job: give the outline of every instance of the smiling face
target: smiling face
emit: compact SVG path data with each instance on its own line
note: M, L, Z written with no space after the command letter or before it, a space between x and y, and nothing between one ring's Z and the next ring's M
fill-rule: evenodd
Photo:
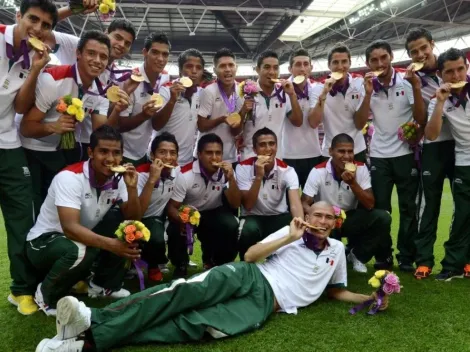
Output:
M354 145L351 143L337 143L334 148L330 148L329 153L332 158L332 163L334 167L344 172L345 163L352 163L354 160Z
M197 87L201 82L204 68L200 58L196 57L190 56L183 65L181 75L190 78Z
M53 27L53 20L52 15L42 10L38 7L30 7L25 13L24 15L21 15L19 11L16 17L18 25L18 29L21 39L28 37L33 37L38 39L44 42L51 32Z
M223 56L218 59L215 68L214 66L214 71L216 74L218 79L223 85L228 87L234 85L237 70L237 66L235 61L233 57L227 56Z
M177 165L178 154L176 145L173 142L161 141L154 151L150 153L151 160L158 159L162 160L163 163L171 165Z
M109 49L105 44L93 39L89 39L86 43L81 51L77 50L77 55L78 67L81 75L89 77L93 79L99 76L105 69L108 63L109 55Z
M108 178L114 175L114 172L109 169L110 166L116 165L120 165L122 161L122 145L120 141L114 140L106 140L98 140L96 147L92 150L89 146L88 151L88 155L90 159L90 162L96 174Z
M163 71L168 61L170 52L169 51L169 47L167 44L158 42L153 42L149 50L143 48L143 53L145 64L145 68L151 72L159 74Z
M332 230L335 228L335 215L333 207L325 202L319 202L313 204L310 208L308 214L305 215L305 221L311 225L317 227L323 228L326 230L319 230L308 228L307 227L307 231L319 239L324 240L330 236Z
M270 80L274 79L278 79L279 75L279 60L274 57L265 57L261 63L260 67L257 67L256 70L259 76L259 81L261 85L274 86L274 83Z
M382 76L386 76L392 73L392 68L391 63L393 59L393 55L390 55L386 49L382 48L379 48L372 50L368 59L367 66L373 71L383 71Z
M409 42L407 46L409 55L413 62L423 62L425 69L431 70L435 69L437 65L435 56L433 52L434 46L434 41L430 41L424 37L419 38L419 39Z
M112 32L108 34L111 44L111 50L110 57L111 61L117 60L122 58L128 54L131 48L134 39L133 38L132 34L122 29L117 29Z

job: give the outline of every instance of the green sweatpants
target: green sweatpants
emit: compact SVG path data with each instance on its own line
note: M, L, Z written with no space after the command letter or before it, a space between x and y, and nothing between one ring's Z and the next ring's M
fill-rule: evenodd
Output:
M255 264L238 262L219 266L200 274L194 276L187 280L179 279L169 283L156 286L115 302L105 308L97 309L92 308L91 325L91 332L97 351L104 351L116 346L155 343L174 343L200 340L206 331L216 338L231 336L258 329L274 311L274 295L271 287Z
M414 237L417 232L416 203L419 181L417 166L414 158L414 154L409 154L404 156L389 158L377 158L371 157L371 170L372 186L375 198L375 208L389 211L391 214L391 198L394 185L397 189L400 217L397 246L399 253L396 260L400 263L412 264L415 260L415 252Z
M418 233L415 239L416 251L416 264L430 267L434 267L434 257L433 250L436 238L444 181L446 177L452 182L454 175L455 156L454 151L455 145L455 141L443 141L434 143L424 144L422 154L421 163L422 167L421 174L421 194L418 225Z
M70 240L61 232L49 232L27 243L26 249L28 257L39 273L38 279L42 281L41 289L45 302L54 309L57 301L69 293L74 284L88 276L93 265L96 264L95 273L92 282L109 290L120 290L124 276L127 271L124 259L113 254L93 247L88 247L81 243ZM103 219L93 230L97 234L109 237L114 237L114 232L122 219L119 209L111 209Z
M130 163L134 165L136 167L140 165L144 164L148 162L148 158L146 154L145 156L140 159L136 160L131 159L126 157L123 157L123 163Z
M299 183L302 188L304 187L309 175L310 171L317 165L323 162L323 158L320 156L316 157L301 159L283 159L288 165L294 168L297 174L299 179Z
M380 209L374 209L370 210L362 209L349 210L346 214L346 219L341 228L337 230L341 237L347 237L349 245L352 249L357 259L363 263L369 262L374 256L378 262L383 262L392 255L392 240L390 235L390 231L392 219L390 215L387 211Z
M62 150L54 151L37 151L28 149L24 149L31 175L33 189L34 209L35 217L39 216L40 208L46 197L51 183L56 174L66 166L64 154Z
M149 268L158 268L158 264L165 264L169 261L166 256L166 248L164 236L165 232L164 221L163 217L153 217L148 217L141 220L145 225L151 232L151 236L149 241L143 245L142 254L142 259L147 262Z
M289 213L267 216L254 215L243 217L240 222L240 235L238 245L240 260L244 261L244 256L246 252L250 247L266 238L266 237L284 227L289 225L292 220L292 215Z
M362 163L367 164L367 155L366 150L363 151L358 153L354 155L354 160ZM322 162L327 161L331 158L329 157L322 156Z
M455 173L453 182L454 214L449 239L444 243L445 255L441 263L444 270L449 270L457 272L462 272L465 264L469 263L470 257L470 166L455 166Z
M64 155L67 165L69 165L88 160L88 149L89 143L81 143L76 142L75 147L74 149L67 150L63 150Z
M0 204L6 229L7 241L8 255L10 262L10 274L12 281L10 289L13 294L17 296L22 295L30 295L34 294L37 283L36 274L34 268L27 259L25 249L26 237L34 222L32 188L31 178L23 148L16 148L14 149L0 149Z
M195 229L197 236L201 243L202 255L203 263L213 265L221 265L232 261L236 258L237 252L238 226L238 220L233 214L231 209L222 206L211 210L201 211L201 217L199 226ZM186 234L182 235L179 225L171 222L167 228L168 240L168 255L172 264L176 267L188 264L189 260L188 252L186 242Z

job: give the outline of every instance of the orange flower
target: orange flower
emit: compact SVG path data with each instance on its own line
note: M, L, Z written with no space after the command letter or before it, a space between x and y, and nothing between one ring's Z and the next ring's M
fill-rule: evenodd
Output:
M126 234L125 238L126 242L131 243L133 243L136 238L135 237L133 233L126 233Z
M140 231L136 231L134 236L135 238L135 240L139 240L139 239L143 238L143 233Z
M189 207L185 207L183 210L184 215L185 214L189 214L191 209Z
M56 108L56 111L60 113L62 113L66 112L67 108L67 105L64 103L66 102L60 101Z
M128 225L124 228L124 232L127 236L127 234L134 234L136 232L136 228L135 226L131 224L132 225Z
M187 223L189 220L189 215L184 213L180 214L180 219L185 223Z

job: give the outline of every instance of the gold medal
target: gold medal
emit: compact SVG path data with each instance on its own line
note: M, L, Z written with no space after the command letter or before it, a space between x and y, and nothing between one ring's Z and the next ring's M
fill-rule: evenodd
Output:
M120 90L118 86L112 86L107 90L106 95L107 99L112 103L115 103L119 101L120 99L119 92Z

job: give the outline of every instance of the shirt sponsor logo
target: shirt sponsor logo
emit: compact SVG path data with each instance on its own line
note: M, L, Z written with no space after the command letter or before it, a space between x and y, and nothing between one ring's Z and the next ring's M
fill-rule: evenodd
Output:
M431 176L431 172L429 171L424 171L423 174L423 176Z
M24 176L26 177L30 177L30 175L31 177L30 172L28 167L22 167Z
M193 184L192 189L195 189L200 187L200 185L198 184Z
M371 171L376 171L376 167L375 166L371 166Z
M454 178L454 183L461 184L463 184L462 180L458 178L456 178L455 180Z
M411 171L411 176L417 176L418 174L418 172L416 168L413 168Z
M85 199L91 199L92 198L92 194L90 193L86 193L85 195Z
M450 112L455 110L456 109L455 106L449 106L448 108L447 106L446 112Z

